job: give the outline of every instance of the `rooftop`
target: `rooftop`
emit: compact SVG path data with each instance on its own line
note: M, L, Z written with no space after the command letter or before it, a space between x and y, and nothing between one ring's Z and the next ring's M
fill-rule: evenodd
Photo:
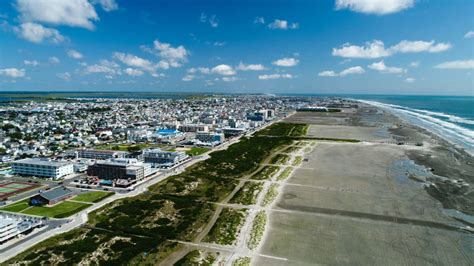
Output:
M70 162L66 161L58 161L52 160L45 158L25 158L27 159L23 159L15 161L12 163L29 164L35 165L54 166L63 166L71 164Z

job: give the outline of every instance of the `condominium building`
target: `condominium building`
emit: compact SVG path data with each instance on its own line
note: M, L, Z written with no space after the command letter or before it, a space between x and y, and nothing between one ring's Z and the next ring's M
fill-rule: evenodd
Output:
M189 159L189 157L186 153L182 152L178 152L164 151L160 149L152 149L144 151L143 156L144 160L146 163L150 163L153 167L171 167Z
M128 153L126 152L110 150L104 150L82 149L78 149L76 150L72 150L66 151L66 156L81 158L91 159L104 160L112 158L123 158Z
M0 244L1 244L23 233L31 232L31 229L38 227L43 225L43 220L40 218L25 215L6 213L0 212Z
M129 158L114 158L107 160L99 161L94 164L87 169L87 175L96 177L100 179L112 180L121 179L140 180L147 176L152 174L151 165L146 163L139 162L137 159Z
M209 132L197 132L196 135L196 139L197 139L202 142L207 143L220 143L224 142L225 138L223 133Z
M70 174L74 172L73 164L69 162L65 161L59 161L51 160L47 158L29 158L16 161L12 162L12 169L14 174L30 176L44 177L48 178L59 179Z

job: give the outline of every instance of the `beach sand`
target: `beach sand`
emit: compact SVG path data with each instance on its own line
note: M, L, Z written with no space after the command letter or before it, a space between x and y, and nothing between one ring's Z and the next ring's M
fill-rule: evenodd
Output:
M390 114L363 104L361 108L344 110L340 113L298 113L286 119L287 123L309 123L308 137L358 139L359 143L319 141L312 151L304 156L306 160L282 186L280 195L269 211L269 218L264 240L259 250L260 253L277 258L254 256L253 265L304 265L327 264L360 265L423 265L427 264L446 265L474 265L474 233L463 230L468 222L457 220L447 214L444 208L454 208L469 214L473 207L472 188L460 192L453 189L440 191L448 182L439 180L448 179L462 179L473 186L474 174L472 159L468 154L430 133L408 124ZM393 141L407 143L399 146ZM413 143L423 143L422 147Z

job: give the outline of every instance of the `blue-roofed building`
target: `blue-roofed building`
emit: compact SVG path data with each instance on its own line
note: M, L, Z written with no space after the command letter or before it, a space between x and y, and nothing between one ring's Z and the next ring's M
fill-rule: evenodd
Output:
M73 191L64 186L60 186L49 190L42 191L37 195L31 197L29 201L30 205L37 206L48 205L52 205L71 197L75 194Z

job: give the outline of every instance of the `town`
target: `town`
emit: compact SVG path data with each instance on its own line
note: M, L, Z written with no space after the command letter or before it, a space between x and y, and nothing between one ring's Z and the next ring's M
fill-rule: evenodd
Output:
M338 99L286 97L278 97L266 95L236 96L220 95L187 99L82 98L68 98L57 100L5 102L0 109L1 116L0 141L1 164L0 177L0 252L8 252L11 248L34 243L51 235L51 230L60 231L83 221L82 214L86 214L114 200L142 193L147 187L183 170L195 162L206 159L209 152L224 148L239 139L289 115L296 110L305 111L326 111L330 108L351 106L352 102Z

